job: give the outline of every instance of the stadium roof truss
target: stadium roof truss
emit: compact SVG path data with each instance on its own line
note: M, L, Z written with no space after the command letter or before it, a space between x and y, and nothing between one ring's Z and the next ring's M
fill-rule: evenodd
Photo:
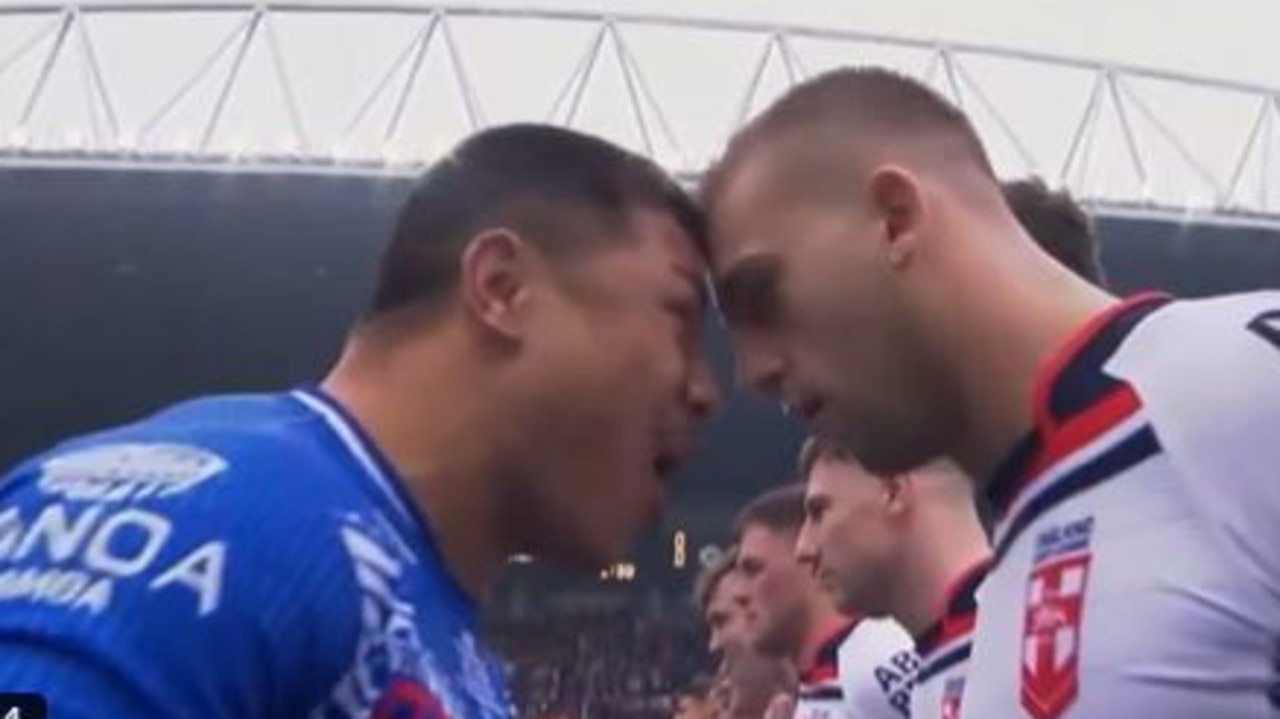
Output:
M1271 176L1280 163L1280 89L1028 51L834 29L644 15L450 6L271 3L128 4L6 6L0 9L0 164L57 164L357 173L408 173L439 156L454 140L478 128L511 121L549 121L598 133L644 153L684 176L693 177L713 158L731 131L795 82L840 64L881 64L920 77L969 112L1003 175L1038 174L1112 210L1197 213L1256 220L1280 218L1280 184Z

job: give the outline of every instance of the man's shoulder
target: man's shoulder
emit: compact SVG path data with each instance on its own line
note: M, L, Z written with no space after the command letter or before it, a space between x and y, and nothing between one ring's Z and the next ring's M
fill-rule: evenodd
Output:
M137 421L71 438L17 465L2 482L0 495L34 494L71 501L130 503L165 500L179 506L186 497L198 497L206 509L212 499L239 492L255 494L297 492L304 497L324 496L326 485L318 480L303 488L300 483L337 465L338 456L324 440L320 422L288 394L208 396L176 404Z
M1108 373L1137 385L1160 385L1222 401L1239 401L1239 397L1220 391L1225 381L1235 385L1280 387L1280 291L1261 291L1208 298L1170 302L1149 315L1131 331L1105 364Z
M72 439L20 466L0 484L0 637L30 632L49 646L75 647L66 657L30 657L47 669L46 686L56 687L73 675L98 676L103 664L157 679L141 689L155 706L172 707L202 702L209 716L267 716L311 707L340 674L342 660L353 652L359 625L360 594L344 528L349 516L362 508L337 474L306 417L285 395L204 398L172 407L136 423Z
M845 689L846 703L855 711L855 716L884 717L906 716L910 701L910 693L919 664L910 635L895 620L867 618L859 621L840 646L838 658L840 680Z
M913 650L913 641L908 632L896 621L886 618L867 618L858 622L848 634L842 643L839 652L841 662L891 657L904 650Z
M343 475L344 465L328 451L307 415L286 394L203 398L170 407L138 422L73 438L21 464L0 482L0 563L16 569L86 567L110 574L166 582L193 566L226 572L215 588L232 592L240 582L253 587L251 576L269 572L282 576L312 574L341 559L341 518L363 507ZM215 594L211 583L198 613L205 614Z
M1191 476L1205 476L1210 467L1226 467L1242 460L1255 460L1272 467L1280 458L1280 445L1271 438L1280 419L1280 291L1262 291L1204 299L1172 302L1139 325L1108 362L1107 371L1132 386L1165 451Z

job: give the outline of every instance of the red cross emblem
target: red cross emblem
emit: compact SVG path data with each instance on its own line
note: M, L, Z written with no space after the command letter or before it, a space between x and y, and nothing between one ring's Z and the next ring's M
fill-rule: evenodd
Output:
M1078 661L1080 648L1083 602L1090 562L1090 553L1083 552L1050 558L1033 567L1028 583L1025 608L1020 698L1022 705L1033 719L1057 719L1075 700L1078 689Z
M941 719L959 719L964 685L964 678L954 678L945 684L942 700L941 711Z

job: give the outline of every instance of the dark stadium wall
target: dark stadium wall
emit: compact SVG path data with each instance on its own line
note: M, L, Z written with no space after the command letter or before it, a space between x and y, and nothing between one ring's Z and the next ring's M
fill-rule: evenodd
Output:
M408 183L396 178L116 170L0 169L0 338L0 463L6 465L66 434L137 417L166 403L197 393L272 389L314 379L331 360L364 294L375 259ZM1102 217L1098 223L1112 284L1124 291L1156 287L1187 296L1280 285L1280 233L1272 229ZM786 477L799 434L769 403L736 395L710 430L709 449L690 469L672 522L701 535L722 524L738 498ZM729 362L723 335L707 337L719 367L727 374Z

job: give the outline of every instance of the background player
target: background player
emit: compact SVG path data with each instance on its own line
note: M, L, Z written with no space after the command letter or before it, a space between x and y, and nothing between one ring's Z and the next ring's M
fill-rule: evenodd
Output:
M655 165L602 141L566 130L526 125L490 129L467 140L423 176L405 203L377 276L371 302L323 385L286 394L206 398L178 405L139 422L68 442L20 466L0 486L0 687L45 692L57 717L339 717L438 716L473 719L509 715L505 691L474 635L476 608L511 553L523 552L590 569L615 559L662 508L667 481L693 447L695 427L715 408L716 388L700 350L703 263L699 211Z
M743 579L736 570L737 550L735 546L702 571L695 584L695 599L708 630L708 649L716 665L715 671L719 690L721 713L727 716L738 715L759 719L766 706L776 712L778 704L772 700L791 696L796 683L795 670L786 662L750 647L751 626L755 620L754 613L738 587ZM785 719L791 719L789 710Z
M980 142L964 115L921 84L884 70L839 70L798 86L737 135L707 185L722 306L734 330L742 373L749 382L791 404L816 431L845 445L875 475L894 475L944 455L984 482L998 514L993 567L985 584L963 712L971 717L1099 717L1149 713L1181 717L1269 717L1280 635L1280 523L1279 445L1267 434L1280 423L1280 293L1257 293L1189 303L1148 296L1121 303L1067 271L1036 247L1007 206Z
M1102 252L1089 216L1065 189L1052 190L1037 176L1001 182L1001 190L1008 207L1029 236L1044 252L1080 277L1099 287L1105 287L1107 283L1101 256Z
M717 719L718 715L712 694L715 681L715 677L708 675L699 675L682 689L674 693L673 700L673 719Z
M869 474L848 451L826 440L808 439L799 458L799 475L806 484L806 521L796 548L801 561L812 564L843 607L861 607L873 616L890 615L912 634L921 665L912 692L912 715L922 717L955 717L959 715L976 615L975 591L985 577L991 546L973 506L971 479L950 462L938 460L909 472L882 478ZM1065 266L1093 283L1102 281L1098 248L1088 217L1066 193L1051 191L1039 180L1019 180L1001 185L1011 209L1039 245Z
M804 520L804 488L799 485L789 485L765 492L742 509L735 524L738 553L739 592L754 614L749 627L751 647L761 652L789 660L798 670L800 680L795 716L799 719L822 717L907 717L916 663L909 636L892 620L861 619L860 614L844 614L837 610L808 567L796 560L796 540Z
M718 664L748 646L748 625L751 620L749 607L739 601L735 583L740 580L735 571L736 559L736 548L732 548L702 570L695 583L694 599L708 632L708 652Z
M850 453L827 441L810 440L801 455L801 475L807 479L806 520L796 545L799 560L811 566L841 607L860 607L870 617L892 617L912 635L920 663L911 694L911 716L936 718L958 716L976 611L975 590L984 577L991 551L972 499L972 482L950 462L939 460L908 472L885 477L869 474Z

